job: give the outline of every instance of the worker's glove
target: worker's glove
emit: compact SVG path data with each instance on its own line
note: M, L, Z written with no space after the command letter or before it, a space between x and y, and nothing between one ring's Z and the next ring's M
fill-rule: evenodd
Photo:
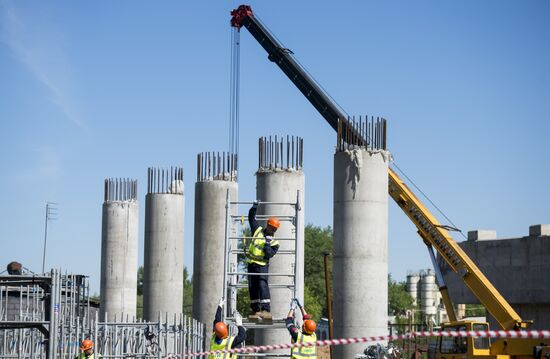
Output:
M225 299L223 298L221 298L219 302L218 306L223 308L225 303Z
M234 319L235 317L235 322L237 325L238 326L242 326L242 317L240 313L236 311L235 310Z
M297 307L297 304L295 298L293 298L290 303L290 309L293 311L295 311Z
M266 243L270 244L269 243L274 239L270 236L265 236Z
M257 208L259 204L259 203L256 199L253 203L252 208Z

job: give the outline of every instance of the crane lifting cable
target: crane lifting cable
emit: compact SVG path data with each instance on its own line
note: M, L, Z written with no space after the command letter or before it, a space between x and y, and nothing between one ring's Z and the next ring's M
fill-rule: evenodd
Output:
M239 99L240 67L240 32L238 28L232 27L231 41L230 78L230 104L229 137L229 153L235 155L236 161L234 169L238 174L238 163L239 141Z

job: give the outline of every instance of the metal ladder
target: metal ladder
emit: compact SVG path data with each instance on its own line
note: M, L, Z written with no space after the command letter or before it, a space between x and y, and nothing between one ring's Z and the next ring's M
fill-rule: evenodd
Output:
M255 274L247 272L247 267L239 266L238 255L245 255L244 250L249 244L253 237L245 236L246 223L248 222L248 211L246 215L232 213L232 208L237 209L239 205L246 205L250 206L255 202L249 201L231 201L227 190L226 201L224 277L223 295L227 302L222 318L230 327L234 327L234 313L237 308L237 296L240 288L248 288L247 282L241 284L241 280L247 280L248 276ZM280 222L290 222L293 227L292 231L293 235L289 237L279 237L275 234L275 239L280 242L287 241L293 241L293 249L278 250L276 256L289 255L294 256L294 262L289 273L267 273L268 278L279 277L287 277L291 280L287 283L276 284L269 281L268 285L270 289L275 288L289 288L289 300L296 297L297 293L296 284L297 280L296 271L296 263L298 263L297 250L298 243L297 236L302 225L298 214L301 210L300 199L300 192L297 190L296 202L258 202L259 205L280 206L292 206L294 215L282 215L278 213L256 215L256 219L260 222L266 221L270 217L277 217ZM279 328L285 328L285 318L274 318L270 321L251 321L243 315L243 325L248 329ZM263 355L256 352L257 357Z

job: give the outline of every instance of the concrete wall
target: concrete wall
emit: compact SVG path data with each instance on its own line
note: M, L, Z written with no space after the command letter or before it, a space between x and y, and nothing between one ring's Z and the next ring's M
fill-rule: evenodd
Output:
M226 207L226 194L229 189L231 201L237 201L238 186L236 182L224 180L210 180L197 182L195 186L194 240L193 293L193 317L208 326L213 321L217 306L223 291L225 225Z
M304 197L305 179L303 171L290 168L283 169L259 170L256 174L257 181L256 194L257 199L264 202L280 202L295 203L297 199L297 191L300 191L301 210L299 214L299 219L301 232L297 234L295 226L287 221L281 221L281 226L277 231L275 237L284 238L296 237L299 239L297 252L298 264L294 263L295 259L293 254L278 254L270 260L270 273L292 273L292 268L296 265L296 283L297 297L303 304L304 276L304 242ZM289 308L289 304L294 295L291 290L284 288L271 288L271 310L274 319L286 318ZM282 343L290 341L286 327L278 329L255 329L255 345ZM295 208L289 205L260 205L257 214L295 216ZM292 283L292 279L287 277L269 277L269 284L285 284ZM295 241L280 240L280 250L294 250ZM265 221L260 221L261 225L265 227Z
M519 314L525 319L532 319L536 322L532 328L543 329L550 327L550 274L550 236L529 236L520 238L485 240L471 240L459 243L460 247L467 253L485 275ZM459 276L454 273L438 256L438 261L449 290L452 300L456 303L479 303L475 297L463 283Z
M170 318L173 314L182 312L183 299L184 217L184 194L156 193L148 193L146 197L144 253L144 319L154 321L158 320L158 312L167 312Z
M349 151L336 151L334 158L334 232L333 255L333 293L334 337L345 338L361 336L380 335L387 333L387 312L388 308L387 287L388 266L387 260L388 212L388 153L384 151L373 151L360 149ZM361 353L365 346L363 343L354 345L338 346L334 348L334 358L353 358L355 353Z
M136 311L138 252L138 233L139 211L138 203L132 199L128 201L107 201L103 203L102 224L102 242L101 251L100 320L104 320L106 312L111 320L115 318L122 319L122 315L132 317L136 315Z

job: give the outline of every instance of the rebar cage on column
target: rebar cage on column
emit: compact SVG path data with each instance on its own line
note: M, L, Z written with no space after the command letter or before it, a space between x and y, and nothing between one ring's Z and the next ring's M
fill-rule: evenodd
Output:
M355 116L345 119L338 119L336 151L341 151L350 150L357 147L364 148L368 150L387 150L387 145L386 137L387 129L387 120L383 118L371 116L369 120L369 116L360 116L357 118Z
M259 170L284 169L288 169L301 170L303 167L303 138L295 136L276 136L260 137L258 142L259 160L258 166Z
M137 200L137 180L133 179L125 178L112 178L104 180L104 202L119 201L133 201Z
M237 173L238 155L233 153L225 152L202 152L197 154L197 182L200 182L214 180L237 181Z
M171 166L170 168L162 168L148 167L148 183L147 187L148 189L147 194L161 193L168 194L183 194L184 187L183 178L183 167L175 167Z

